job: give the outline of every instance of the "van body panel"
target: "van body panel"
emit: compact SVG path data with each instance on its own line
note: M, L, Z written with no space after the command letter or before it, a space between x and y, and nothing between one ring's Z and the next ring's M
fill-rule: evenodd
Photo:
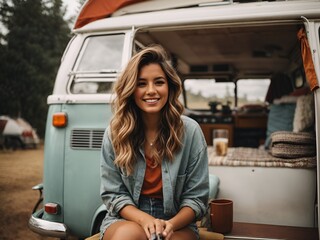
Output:
M63 194L64 190L64 171L65 149L65 137L66 137L64 129L56 128L52 125L52 120L53 114L63 111L63 107L60 105L50 105L48 112L47 120L45 141L44 152L44 164L43 183L45 191L44 198L44 203L54 203L59 204L60 207L63 207L64 202L64 198ZM48 220L59 222L63 222L63 213L64 209L62 208L57 215L51 215L44 212L43 219Z
M218 197L223 198L237 199L234 203L234 221L287 226L311 227L316 227L314 201L316 197L316 183L314 180L316 177L316 169L298 169L300 170L285 168L270 168L246 167L236 168L221 166L222 167L209 166L209 172L219 177L220 181L220 185ZM283 189L288 191L287 196L282 193ZM296 189L302 189L304 190L297 193ZM247 196L242 198L237 197L240 195ZM281 211L276 211L273 209L281 209ZM292 200L287 201L288 197Z
M78 35L73 37L70 41L66 50L65 50L63 58L61 60L60 66L58 70L54 86L53 93L54 94L67 94L67 83L69 79L69 74L71 71L75 61L78 56L78 53L80 50L81 45L83 41L83 37L82 35ZM77 54L73 53L77 52Z
M65 201L64 208L64 221L71 230L78 229L77 233L81 236L85 236L91 231L89 222L92 220L92 214L102 203L100 196L100 151L104 132L112 115L110 106L103 104L72 104L70 105L66 104L63 109L68 113L68 126L66 129L66 141L64 183L64 197ZM74 219L81 219L81 221L74 221Z

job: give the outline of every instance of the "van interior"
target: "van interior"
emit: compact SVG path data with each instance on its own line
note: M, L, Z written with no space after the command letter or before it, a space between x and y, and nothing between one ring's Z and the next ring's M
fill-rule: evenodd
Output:
M206 139L209 151L209 172L219 178L218 198L234 199L234 221L259 224L313 228L317 227L316 180L316 159L314 132L314 113L313 96L306 80L301 53L301 47L298 33L303 27L303 20L298 21L273 21L220 24L193 26L164 27L139 29L135 35L135 51L151 44L160 44L170 53L173 63L183 82L183 95L182 100L185 106L185 113L199 123ZM290 133L299 138L299 134L310 134L312 150L308 154L290 157L286 155L273 155L272 138L274 131L287 140ZM228 129L228 153L226 157L218 157L211 153L213 142L213 133L214 129ZM298 113L298 100L306 97L302 109L308 108L306 117L300 107ZM303 158L306 162L297 164L298 160ZM276 115L274 108L281 106ZM275 237L271 233L262 236ZM268 161L263 163L262 158Z
M183 80L184 92L183 101L186 108L186 114L197 120L201 124L221 124L227 126L217 126L223 128L227 127L230 132L229 147L258 147L265 143L268 117L268 105L273 102L272 95L277 93L279 98L283 97L279 94L288 95L298 89L307 91L299 41L297 35L299 29L303 27L301 22L272 22L260 24L256 23L233 24L224 25L202 26L171 28L143 29L138 31L136 35L136 42L138 47L145 46L156 43L165 47L170 53L177 70ZM268 98L267 94L271 79L275 80L279 81L283 80L282 90L274 89L274 93L270 89ZM212 128L203 125L203 129L208 145L212 145Z

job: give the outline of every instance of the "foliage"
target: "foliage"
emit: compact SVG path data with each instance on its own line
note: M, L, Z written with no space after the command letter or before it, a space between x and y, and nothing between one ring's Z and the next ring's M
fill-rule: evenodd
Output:
M65 11L62 7L62 0L13 0L9 1L0 1L0 19L8 31L7 35L0 35L0 59L1 63L0 68L0 115L8 115L12 117L16 117L21 116L31 123L37 129L40 136L44 136L45 125L47 112L47 105L46 101L47 97L51 92L62 54L70 37L70 30L67 22L63 19Z

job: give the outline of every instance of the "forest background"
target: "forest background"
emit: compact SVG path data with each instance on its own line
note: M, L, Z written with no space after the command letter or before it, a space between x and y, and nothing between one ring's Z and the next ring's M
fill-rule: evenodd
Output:
M13 118L17 117L21 117L25 119L34 127L41 138L44 138L46 119L48 107L47 104L47 98L52 92L56 74L59 68L60 60L67 45L72 36L71 28L76 16L66 17L66 6L64 6L62 0L0 0L0 115L5 115ZM80 7L85 0L77 0Z

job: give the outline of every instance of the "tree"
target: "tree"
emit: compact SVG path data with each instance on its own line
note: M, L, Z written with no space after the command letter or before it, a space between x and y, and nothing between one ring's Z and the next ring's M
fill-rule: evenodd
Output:
M45 125L47 112L47 105L46 101L47 97L52 91L55 76L59 66L61 56L67 43L70 38L70 29L67 22L63 18L65 12L62 8L62 0L13 0L9 2L4 1L0 2L0 11L1 19L8 32L2 39L0 46L0 60L2 64L0 66L0 115L9 115L13 117L20 116L24 118L37 128L40 136L44 136Z

